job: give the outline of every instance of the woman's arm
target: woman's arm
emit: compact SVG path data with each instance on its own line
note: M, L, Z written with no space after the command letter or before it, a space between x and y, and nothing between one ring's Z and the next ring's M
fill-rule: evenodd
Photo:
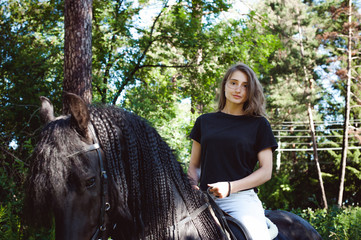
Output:
M271 148L266 148L258 153L259 167L258 169L248 176L244 178L234 181L230 182L231 192L232 193L244 190L253 188L261 185L271 179L272 175L273 157ZM216 197L223 198L227 196L229 191L229 186L227 182L217 182L219 183L209 184L209 186L213 188L210 190Z
M190 179L191 183L194 187L198 189L199 175L198 173L200 169L201 159L201 145L197 141L193 140L192 148L191 152L191 156L189 165L188 170L188 175Z

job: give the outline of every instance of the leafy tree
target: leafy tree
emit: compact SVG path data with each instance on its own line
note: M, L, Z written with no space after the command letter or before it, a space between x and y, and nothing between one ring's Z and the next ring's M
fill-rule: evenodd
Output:
M360 15L351 1L324 1L318 8L318 13L327 17L319 31L319 38L329 53L331 61L337 61L342 66L337 71L338 79L334 82L333 87L338 90L345 99L344 105L339 107L336 116L344 121L341 162L340 161L339 175L340 187L338 197L338 205L341 206L355 197L348 199L346 196L343 202L344 186L347 181L353 182L353 178L360 180L358 172L356 169L360 167L358 158L359 150L354 150L353 154L349 150L349 133L355 132L354 136L357 138L357 126L351 126L351 122L357 122L361 115L359 106L360 98L360 89L357 81L360 77L359 67L360 63L359 57L360 53L358 50L360 45L359 36L359 27ZM345 193L346 195L359 196L358 190L351 193ZM351 163L352 167L346 167L346 161ZM346 170L348 170L349 175L345 180ZM345 189L347 192L347 185ZM357 166L355 170L354 166Z
M314 13L312 4L308 5L299 1L286 1L271 0L260 2L258 7L259 11L255 13L255 17L260 20L269 21L263 31L271 31L278 35L282 42L282 47L273 56L271 60L273 68L269 72L269 74L261 74L270 83L269 88L268 109L271 109L270 114L272 122L280 124L285 121L296 122L309 122L309 129L312 130L314 153L312 156L305 152L300 152L282 153L281 163L293 158L293 164L303 164L314 160L316 171L307 167L297 168L296 165L292 167L294 171L293 176L295 188L287 188L292 190L296 196L298 180L309 175L299 174L305 171L308 173L317 173L322 194L319 195L325 207L327 208L327 201L324 190L321 169L318 160L314 120L319 120L322 116L313 109L319 102L322 97L322 91L319 82L320 78L314 70L320 64L325 61L325 55L319 54L318 51L319 43L315 38L317 34L315 26L319 20L316 14ZM283 126L274 133L279 133L285 131L294 132L295 135L304 135L308 128L301 130L294 126ZM294 141L302 142L302 137L291 139ZM302 145L294 145L295 151ZM264 11L268 15L261 16ZM284 164L283 167L288 166Z
M0 103L2 107L0 127L1 150L0 155L0 179L1 231L1 237L13 239L23 238L28 239L26 230L22 224L19 217L22 210L23 184L28 168L29 157L32 151L41 123L37 116L38 104L37 96L44 95L50 96L55 104L59 107L61 93L58 84L63 71L62 66L62 47L61 43L62 33L62 25L57 23L62 19L61 3L55 1L51 3L42 1L30 1L22 2L10 0L0 3L0 84Z

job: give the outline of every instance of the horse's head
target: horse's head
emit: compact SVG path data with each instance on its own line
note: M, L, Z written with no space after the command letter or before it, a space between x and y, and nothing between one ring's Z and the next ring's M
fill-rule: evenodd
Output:
M106 176L102 170L102 162L105 158L103 152L100 148L92 127L88 108L84 101L79 97L73 94L67 94L71 115L55 118L52 105L47 98L41 97L42 104L41 111L43 119L48 122L42 132L41 138L34 152L34 160L29 179L29 199L34 209L40 216L51 213L55 217L56 233L56 239L91 239L101 227L103 231L107 217L104 212L109 207L108 203L107 184Z
M110 236L114 239L137 239L148 236L155 239L174 239L178 232L174 226L189 213L196 211L205 205L205 198L192 188L173 152L157 132L144 120L134 114L115 107L87 106L81 98L73 94L67 94L70 112L69 116L55 118L52 105L48 99L41 97L42 103L41 114L48 123L43 130L33 156L32 167L30 173L28 191L28 200L36 214L36 219L42 219L50 213L54 216L56 228L56 239L76 239L80 240L91 239L96 235L97 231L105 226L107 230L103 231L102 238ZM210 227L200 233L203 239L220 239L217 237L210 237L215 233L219 233L219 227L211 220L206 223ZM203 210L196 223L199 226L203 225L201 219L211 219L211 213ZM104 169L108 172L109 180L105 180L100 161L104 159ZM111 207L108 212L104 213L108 207L108 198ZM102 150L97 146L98 141Z

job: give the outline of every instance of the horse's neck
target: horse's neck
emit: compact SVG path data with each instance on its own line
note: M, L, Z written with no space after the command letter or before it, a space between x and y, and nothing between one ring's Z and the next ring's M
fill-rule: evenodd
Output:
M185 217L189 216L189 213L187 209L185 201L187 200L185 199L183 199L176 188L177 187L173 187L174 196L176 209L175 210L175 217L178 219L174 219L176 223L177 222L180 221L180 220L185 218Z
M174 227L178 235L174 238L177 239L199 239L198 231L195 226L191 220L192 211L195 211L193 210L189 210L186 204L186 201L192 201L192 199L187 199L183 198L176 188L177 187L173 187L174 197L175 202L174 205L176 206L174 211L174 215L173 217L175 225L171 227Z

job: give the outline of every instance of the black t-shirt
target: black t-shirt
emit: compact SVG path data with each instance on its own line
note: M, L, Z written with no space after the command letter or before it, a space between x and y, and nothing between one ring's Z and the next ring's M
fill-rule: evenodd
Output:
M264 117L248 116L244 115L238 116L227 114L219 112L204 114L198 117L189 137L201 144L201 166L200 187L203 191L207 189L207 184L223 181L232 181L241 179L251 174L255 167L258 160L257 155L261 150L271 147L273 152L277 147L277 143L272 132L269 122Z

